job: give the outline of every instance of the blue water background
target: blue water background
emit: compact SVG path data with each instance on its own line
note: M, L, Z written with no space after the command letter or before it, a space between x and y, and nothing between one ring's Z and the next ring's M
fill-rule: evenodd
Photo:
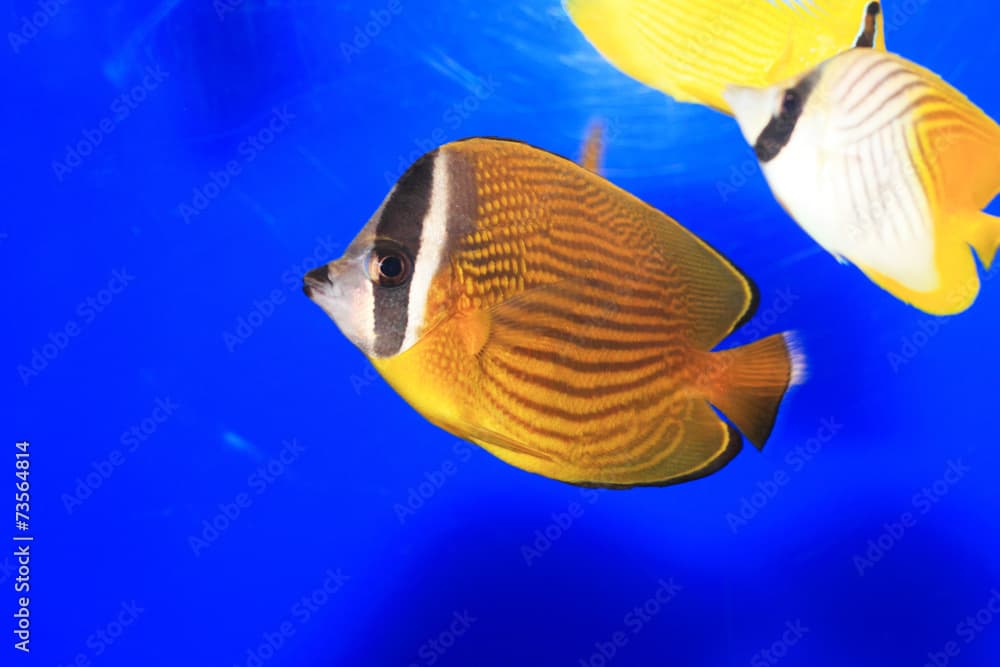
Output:
M13 512L14 441L29 439L32 455L31 655L14 651L12 547L0 549L0 664L132 666L523 665L922 665L932 659L969 667L1000 664L1000 627L987 607L1000 586L1000 447L997 442L1000 281L987 282L972 310L957 317L936 319L904 305L819 249L774 202L733 120L705 108L676 103L617 72L592 50L555 3L218 1L10 2L4 3L4 201L0 263L7 302L3 330L8 393L0 455L2 517ZM438 143L475 135L507 136L574 157L590 119L609 122L606 177L676 218L732 258L761 288L760 315L730 343L798 329L809 358L810 380L788 398L766 450L747 449L711 478L679 486L593 494L517 470L425 422L387 386L298 286L303 271L335 257L374 211L405 164ZM939 72L995 118L999 116L997 9L981 1L887 2L890 48ZM41 12L46 20L33 32L22 21Z

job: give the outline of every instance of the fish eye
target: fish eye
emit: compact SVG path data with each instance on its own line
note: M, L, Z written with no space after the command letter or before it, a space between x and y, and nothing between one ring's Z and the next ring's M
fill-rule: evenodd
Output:
M785 90L781 103L781 114L794 117L799 115L801 111L801 98L797 90L793 89Z
M394 287L404 284L410 277L412 266L408 256L402 250L392 247L375 247L369 255L368 268L369 278L376 284L382 287Z

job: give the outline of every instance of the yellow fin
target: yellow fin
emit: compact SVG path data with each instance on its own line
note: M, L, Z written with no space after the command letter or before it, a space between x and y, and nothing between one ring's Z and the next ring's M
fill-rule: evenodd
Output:
M964 230L967 238L987 270L990 268L995 256L997 248L1000 243L1000 219L981 211L957 216L955 222L957 227Z
M870 2L866 0L812 0L803 3L786 0L564 0L565 9L581 32L605 58L628 75L681 101L699 102L729 114L733 113L721 94L727 84L766 87L796 75L855 45L862 30ZM875 47L885 49L881 29L877 31Z
M581 148L579 164L586 169L596 174L600 174L603 160L604 146L604 123L599 120L594 120L588 128L586 136Z

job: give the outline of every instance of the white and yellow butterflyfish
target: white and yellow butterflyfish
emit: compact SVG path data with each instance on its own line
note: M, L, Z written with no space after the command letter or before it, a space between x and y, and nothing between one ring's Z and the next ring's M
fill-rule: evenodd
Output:
M988 269L1000 242L1000 220L981 211L1000 193L1000 126L966 97L934 73L897 55L866 49L852 49L791 80L766 88L732 87L725 92L746 140L753 146L771 190L793 218L827 251L858 266L869 278L900 299L934 315L962 312L975 300L979 289L978 271L970 245Z

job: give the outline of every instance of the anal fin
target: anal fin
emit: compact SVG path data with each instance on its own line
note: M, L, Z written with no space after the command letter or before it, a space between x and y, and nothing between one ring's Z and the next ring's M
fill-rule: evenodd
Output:
M648 449L648 459L637 461L627 469L603 469L584 478L566 481L579 486L620 489L644 486L664 486L682 483L710 475L724 467L742 449L742 439L738 431L721 419L702 398L687 398L686 417L668 429L657 445Z

